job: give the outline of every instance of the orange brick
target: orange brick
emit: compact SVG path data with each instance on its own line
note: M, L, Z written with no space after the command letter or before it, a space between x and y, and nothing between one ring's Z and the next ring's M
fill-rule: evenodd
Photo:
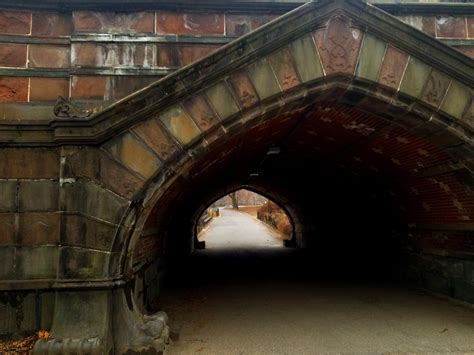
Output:
M60 96L67 98L69 95L69 79L61 78L30 78L30 101L55 101Z
M30 45L29 52L29 67L36 68L66 68L70 67L70 50L68 46L40 45Z
M436 18L437 37L444 38L467 38L466 27L466 20L464 16L451 17L445 16L440 16Z
M57 13L49 13L42 12L38 13L33 13L32 18L32 35L36 36L45 37L62 37L71 35L72 29L72 19L70 15L68 15Z
M26 67L27 51L27 46L28 45L24 44L0 43L0 67Z
M24 102L28 100L28 89L29 79L21 77L0 77L0 102Z
M185 14L173 12L158 12L156 20L156 31L160 34L172 34L205 35L224 35L224 16L220 14L190 13Z
M106 33L154 33L154 14L150 12L117 13L112 12L75 11L73 15L74 31L79 32Z
M31 23L31 13L29 12L3 11L0 11L0 34L17 34L22 35L30 33Z
M107 78L102 76L75 76L72 78L71 93L71 97L77 99L96 99L103 100L105 95L106 90Z

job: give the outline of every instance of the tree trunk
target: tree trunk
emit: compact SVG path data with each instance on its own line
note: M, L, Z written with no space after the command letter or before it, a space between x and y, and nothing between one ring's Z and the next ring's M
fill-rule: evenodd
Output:
M230 194L232 201L233 210L234 209L238 209L238 198L236 192L234 192Z

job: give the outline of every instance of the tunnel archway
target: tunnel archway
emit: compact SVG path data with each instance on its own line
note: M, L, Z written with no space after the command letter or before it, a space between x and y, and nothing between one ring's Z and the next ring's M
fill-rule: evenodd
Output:
M352 208L370 220L370 213L376 213L384 233L408 250L407 258L413 273L439 275L439 265L462 262L472 250L471 236L474 201L472 193L472 66L466 57L372 7L357 1L323 1L309 3L226 46L212 55L119 102L85 122L56 124L54 141L97 145L64 153L65 167L61 179L72 184L62 186L65 197L84 193L86 202L77 206L66 198L67 207L93 217L99 216L108 223L106 235L112 240L106 254L89 247L84 269L79 272L68 264L73 279L84 275L99 282L119 280L128 285L93 301L111 305L115 312L104 317L104 322L120 322L130 325L114 333L116 349L156 345L139 299L140 283L151 263L157 260L154 247L150 247L151 254L137 257L136 250L147 250L144 240L165 241L173 251L186 253L192 249L192 231L196 213L218 196L244 185L281 203L293 217L297 247L335 247L318 238L318 221L327 216L332 223L344 223ZM53 328L70 321L62 317L58 306ZM312 204L316 196L325 196L321 209ZM448 284L450 296L466 296ZM279 147L280 155L268 154L272 147ZM447 254L458 259L439 261ZM357 201L352 206L344 206L346 200ZM58 303L67 301L59 296Z

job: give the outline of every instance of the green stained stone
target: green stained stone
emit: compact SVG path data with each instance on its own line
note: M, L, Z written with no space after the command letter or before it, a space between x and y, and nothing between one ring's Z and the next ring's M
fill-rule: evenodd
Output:
M386 49L387 44L375 37L369 34L365 34L363 41L362 47L360 52L359 57L358 63L356 71L356 76L376 82L378 78L381 66L384 56Z
M272 69L266 59L261 59L249 66L248 69L249 76L259 96L262 100L269 97L277 94L281 92L281 90L275 75Z
M318 53L315 46L313 39L311 35L307 35L291 43L290 47L294 58L297 69L303 82L305 82L319 78L323 76L323 72Z
M441 110L447 113L456 118L461 119L464 112L465 112L466 106L470 103L472 94L470 89L457 81L453 81L451 85L448 90L447 94L441 107Z
M221 82L216 85L210 88L206 92L207 96L211 104L219 116L223 120L239 111L239 108L228 88L224 82Z
M420 97L429 75L431 71L431 67L427 65L419 60L411 56L407 67L400 87L400 91L411 96L416 98Z
M197 137L201 133L199 129L192 119L188 115L180 106L175 106L160 115L160 119L164 124L169 131L182 145L186 145Z

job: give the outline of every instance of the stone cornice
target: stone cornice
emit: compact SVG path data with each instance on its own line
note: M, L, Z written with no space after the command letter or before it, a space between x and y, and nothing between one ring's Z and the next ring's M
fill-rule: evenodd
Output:
M14 2L10 0L0 0L0 8L5 8L29 10L52 10L57 11L90 10L128 11L149 10L155 10L200 11L209 12L207 11L277 13L282 14L292 10L311 0L231 0L223 2L208 0L202 0L198 1L188 0L171 1L167 0L52 0L24 0L20 2ZM454 3L442 2L422 3L414 1L380 1L374 0L369 2L383 10L395 15L414 14L429 14L474 15L474 3Z
M417 30L375 7L356 0L323 0L307 4L226 45L213 54L189 66L183 68L142 90L125 98L92 117L87 119L58 119L43 125L19 124L0 124L0 145L57 145L80 144L98 144L173 104L181 99L208 87L230 73L288 43L300 36L323 25L331 16L342 15L350 18L362 29L375 35L470 87L474 86L473 60L420 31Z

